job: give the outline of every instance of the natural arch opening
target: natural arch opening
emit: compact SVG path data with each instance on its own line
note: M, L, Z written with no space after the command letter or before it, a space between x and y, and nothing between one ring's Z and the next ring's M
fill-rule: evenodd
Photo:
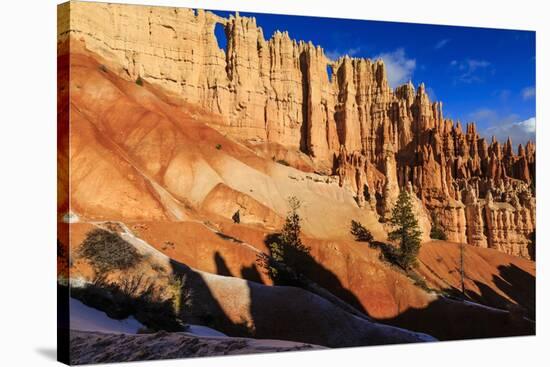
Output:
M218 22L215 26L214 32L218 45L219 48L225 51L227 51L227 38L224 25Z
M327 65L327 73L329 82L332 82L333 70L333 69L332 65L328 64Z

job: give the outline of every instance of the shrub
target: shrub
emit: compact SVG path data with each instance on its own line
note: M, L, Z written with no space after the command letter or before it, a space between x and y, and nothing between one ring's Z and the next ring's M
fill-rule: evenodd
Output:
M239 222L240 224L240 211L238 210L233 214L232 218L233 222L238 224Z
M174 313L179 316L184 306L191 306L192 298L192 294L191 290L187 288L186 283L186 277L182 276L172 275L169 280L168 285L169 292L171 301L173 306Z
M351 234L355 237L356 241L362 242L366 242L370 243L373 239L373 237L370 231L363 226L360 222L353 220L351 222Z
M372 241L369 245L370 248L380 249L381 252L379 257L381 261L387 262L392 265L400 266L400 253L399 249L394 246L390 244L384 243L385 242Z
M102 64L100 65L99 65L98 69L103 72L106 73L107 73L108 70L106 66Z
M290 166L290 165L286 160L282 159L278 159L276 162L282 165L286 166Z
M430 238L438 240L447 240L447 236L442 226L440 226L438 222L434 222L434 224L431 229L430 234Z
M174 242L170 241L164 241L162 246L161 247L162 250L173 249L175 248L175 246Z
M406 271L406 275L413 281L415 285L421 288L426 291L430 292L432 291L427 284L424 278L414 270L410 269Z
M185 289L183 278L171 285L170 281L166 289L156 284L156 279L140 274L126 274L116 282L107 280L105 274L100 275L90 284L82 288L76 287L71 288L71 296L82 301L86 305L103 311L110 317L116 319L123 319L133 316L150 330L155 331L161 330L172 331L184 331L187 327L180 318L182 301L190 292ZM176 292L173 288L179 288Z
M442 225L440 223L435 213L432 213L432 222L433 224L431 228L430 234L430 238L438 240L447 240L447 236Z
M219 150L222 148L222 145L218 143L218 145L217 143L215 147L218 151Z
M409 269L416 265L416 261L420 247L420 242L422 234L418 226L418 222L413 213L411 200L408 193L403 189L399 195L396 203L392 211L392 215L390 219L390 223L395 229L388 234L388 239L392 241L398 241L400 245L399 262L400 266L405 269Z
M142 78L140 77L142 76L138 76L136 80L136 84L140 86L143 86L144 84L144 82Z
M107 272L114 269L125 270L135 266L142 259L142 255L140 255L134 247L123 239L117 234L106 230L97 228L87 233L86 238L83 242L80 249L79 254L89 260L94 268L101 273Z

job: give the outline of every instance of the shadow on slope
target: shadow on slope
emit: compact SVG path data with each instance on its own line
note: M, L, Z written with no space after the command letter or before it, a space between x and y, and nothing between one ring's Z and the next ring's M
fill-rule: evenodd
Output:
M534 333L534 323L528 322L515 314L478 305L441 298L435 299L424 308L409 308L394 318L378 320L388 324L415 331L394 328L374 321L333 294L342 289L341 282L332 280L334 289L320 288L326 285L310 281L300 288L291 286L268 286L250 280L260 278L260 269L257 264L241 266L240 271L228 266L224 257L219 253L213 254L216 270L226 277L193 269L162 254L138 241L131 241L147 254L139 269L150 269L148 274L161 283L160 287L168 287L168 283L162 283L173 277L186 280L182 283L179 302L175 302L178 318L187 323L204 325L220 331L230 336L288 340L332 347L342 347L426 341L432 338L416 333L422 332L447 340L518 335L528 335ZM307 256L304 263L298 264L301 272L318 280L321 276L328 280L336 276ZM118 273L120 277L130 276L128 272ZM129 316L126 312L117 317ZM238 278L239 274L248 280ZM168 329L162 326L155 329Z
M249 266L242 266L241 269L241 277L257 283L263 284L263 282L260 273L257 268L255 264L253 264Z
M224 309L205 281L202 275L185 265L170 259L172 271L177 277L182 277L186 279L186 287L190 288L191 296L191 302L187 303L185 308L182 307L179 311L185 321L189 323L203 325L221 331L230 336L251 337L255 337L253 329L245 319L236 320L228 316L228 311ZM216 264L222 268L218 270L227 274L226 276L231 276L230 272L221 256L216 256ZM185 300L181 299L179 304L185 305Z
M360 301L353 292L344 287L337 275L332 272L321 264L307 251L300 251L281 240L281 233L275 233L266 235L264 243L268 249L268 255L270 259L282 257L283 263L278 265L288 266L289 269L283 269L275 270L277 263L272 266L263 262L262 266L272 279L275 285L289 285L299 287L305 287L305 283L312 282L320 286L330 293L346 303L362 314L367 315L367 312Z
M442 340L450 340L529 335L533 335L535 331L535 323L525 317L523 310L513 306L508 300L483 283L477 282L482 296L472 293L472 300L477 295L478 300L495 307L499 306L504 309L493 308L471 302L466 302L443 297L438 297L423 308L409 308L393 318L377 320L388 324L432 335ZM338 277L320 264L306 252L292 254L298 258L292 260L295 267L299 267L300 273L313 280L330 292L362 312L366 312L353 292L343 287ZM530 274L515 265L511 264L507 266L499 266L500 277L494 277L495 284L504 292L517 302L534 302L535 278ZM379 248L382 260L392 263L396 253L391 246L378 242L375 247ZM281 245L282 241L277 241L279 234L266 236L265 245L275 241ZM534 306L529 313L528 318L534 318ZM418 287L426 288L416 280L411 279Z
M535 323L514 312L496 309L466 301L462 301L439 297L425 308L419 309L411 308L393 318L378 321L416 331L429 332L435 337L441 340L452 340L486 338L513 336L535 335Z
M533 322L525 319L519 310L509 307L510 302L483 283L477 282L481 295L473 292L467 294L472 301L481 303L464 302L458 289L450 288L446 291L452 298L437 296L423 308L408 308L391 318L376 318L377 321L391 325L432 335L442 340L452 340L527 335L532 335L535 331ZM331 296L345 302L359 312L367 314L359 298L350 290L343 287L339 277L321 264L308 253L292 251L285 251L295 258L289 260L292 267L299 270L300 274L327 293L319 293L296 281L290 285L304 288L338 305L340 303L332 301ZM516 266L499 266L500 276L495 283L509 295L517 292L516 300L534 300L534 277ZM389 263L394 255L393 246L377 243L375 247L380 250L380 259ZM223 274L227 268L220 254L215 254L218 274ZM268 234L263 241L270 250L269 243L276 242L280 234ZM421 289L425 289L415 279L410 280ZM241 277L253 280L242 271ZM281 284L275 277L274 284ZM253 266L256 275L259 268ZM226 273L232 277L236 274Z
M474 284L477 290L467 288L463 296L461 290L451 285L443 291L451 297L458 300L470 300L483 305L509 311L509 312L526 317L531 320L535 320L536 279L533 275L513 264L498 266L498 275L493 273L492 281L498 290L503 293L499 293L482 281L469 278L466 274L466 278Z
M333 302L316 293L293 286L267 286L243 279L226 277L195 271L173 261L173 270L180 269L192 286L195 300L200 301L200 306L195 308L190 312L196 320L232 336L243 336L287 340L310 343L330 347L345 347L431 341L431 337L376 323L354 315ZM216 262L219 272L227 272L228 268L222 255L216 254ZM241 273L247 273L259 276L258 268L254 265L241 268Z
M491 289L485 286L484 289L480 289L484 298L493 298L495 303L500 302L507 308L514 312L522 313L532 320L536 320L535 304L536 306L536 277L520 268L514 264L498 266L499 276L493 275L493 282L497 287L515 302L515 304L497 294Z
M264 284L261 277L260 273L257 268L255 264L248 266L241 266L240 275L236 277L255 282L260 284ZM228 276L235 277L231 272L225 260L221 254L217 250L214 255L214 259L216 266L216 274L224 276Z

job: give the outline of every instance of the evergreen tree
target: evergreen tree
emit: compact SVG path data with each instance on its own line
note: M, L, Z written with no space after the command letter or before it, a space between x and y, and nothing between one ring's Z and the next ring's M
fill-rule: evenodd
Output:
M288 199L290 209L285 220L285 223L280 233L268 236L266 243L271 256L260 255L258 259L259 264L266 269L268 273L276 284L296 285L296 276L300 273L299 269L301 265L307 264L310 259L310 248L303 244L300 237L301 229L301 219L298 213L301 203L296 197L293 196ZM281 264L291 272L285 271L281 271Z
M392 211L392 215L390 219L391 224L395 229L388 234L388 239L392 241L398 241L400 245L399 262L404 269L408 269L416 265L416 259L420 248L421 232L418 225L418 222L413 213L411 199L408 193L403 189L399 195L396 203Z
M294 248L303 250L307 248L304 246L300 238L301 226L301 219L298 213L298 211L301 206L301 202L296 197L292 196L288 200L290 210L289 211L285 220L285 223L282 229L281 236L281 241L285 244Z

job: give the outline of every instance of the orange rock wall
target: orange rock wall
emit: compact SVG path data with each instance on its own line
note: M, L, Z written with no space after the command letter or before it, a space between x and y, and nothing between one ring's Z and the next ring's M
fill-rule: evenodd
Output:
M513 152L511 140L502 145L494 139L489 145L477 132L475 124L468 124L465 132L459 123L444 119L442 103L430 101L423 83L417 89L410 83L391 89L388 83L385 66L381 60L344 57L331 61L320 46L291 39L287 33L276 31L268 40L255 19L238 15L223 18L207 11L187 9L72 2L69 31L60 35L61 42L68 34L83 40L89 50L120 65L120 73L129 79L141 78L221 116L216 128L240 140L279 144L289 149L296 149L310 156L319 171L340 176L340 184L355 192L358 206L371 205L382 218L387 216L399 190L411 183L412 190L445 229L449 240L495 248L508 253L527 256L528 237L535 227L535 201L531 184L535 178L535 145L530 142ZM223 25L227 39L227 49L220 49L214 31L217 24ZM326 71L329 67L333 69L331 79ZM494 204L486 203L490 194Z

